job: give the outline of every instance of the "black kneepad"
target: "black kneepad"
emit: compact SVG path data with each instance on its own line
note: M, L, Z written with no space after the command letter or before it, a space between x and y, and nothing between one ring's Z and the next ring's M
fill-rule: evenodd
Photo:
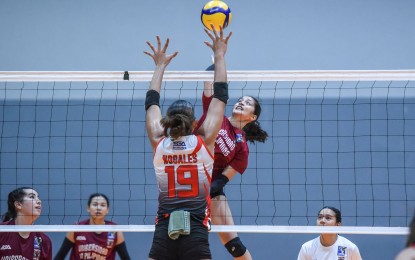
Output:
M233 257L239 257L245 254L246 250L246 248L241 241L239 237L236 237L225 244L225 246L226 248Z

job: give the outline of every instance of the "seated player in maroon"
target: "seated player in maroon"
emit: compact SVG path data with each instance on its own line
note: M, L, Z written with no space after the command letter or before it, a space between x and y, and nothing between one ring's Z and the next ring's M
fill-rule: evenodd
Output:
M23 259L46 260L52 260L52 246L51 241L48 236L41 232L2 232L0 235L0 259ZM42 208L42 204L38 194L35 190L29 187L21 187L14 190L8 194L8 212L3 216L3 221L0 225L33 225L36 219L40 216Z
M117 252L121 259L126 260L130 259L126 246L122 232L69 232L66 236L59 251L54 258L56 260L64 259L69 251L72 249L70 257L71 260L86 259L103 259L114 260ZM79 222L78 225L116 225L115 223L104 219L109 212L109 201L106 195L99 193L95 193L90 196L88 202L88 211L90 215L90 218Z

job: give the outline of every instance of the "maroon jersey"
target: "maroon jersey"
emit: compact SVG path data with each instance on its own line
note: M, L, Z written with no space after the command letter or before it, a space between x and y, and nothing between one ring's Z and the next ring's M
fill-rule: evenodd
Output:
M217 176L223 172L225 168L229 165L241 174L243 174L247 167L248 161L249 150L243 130L233 127L227 117L225 116L222 123L221 129L218 134L216 140L215 146L214 165L213 169L212 180L216 179ZM196 131L204 121L211 101L213 97L206 97L204 94L202 98L203 108L203 114L199 121L198 120L198 125L195 130Z
M2 232L0 235L0 260L16 259L23 260L52 260L52 246L51 241L49 237L43 233L39 232L31 232L28 238L24 238L20 236L18 232ZM1 225L15 225L15 220L4 222L0 224Z
M116 245L117 239L117 232L103 232L99 234L94 232L74 232L75 245L71 253L70 260L86 259L107 260L114 260L115 258L116 251L114 250ZM89 225L89 219L81 221L77 224L81 225ZM115 225L115 223L109 221L105 221L105 225Z

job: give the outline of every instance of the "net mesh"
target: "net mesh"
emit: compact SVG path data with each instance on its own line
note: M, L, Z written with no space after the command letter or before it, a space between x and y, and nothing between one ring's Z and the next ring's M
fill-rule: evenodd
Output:
M250 145L249 167L242 176L235 177L225 188L236 224L245 225L299 226L314 225L317 211L326 204L341 209L344 223L355 226L406 227L415 209L415 177L413 173L415 161L415 83L414 78L349 80L322 80L270 79L257 76L251 80L231 78L227 115L239 96L250 95L259 98L263 111L259 120L270 137L264 144ZM72 224L87 217L86 205L89 195L95 192L102 192L110 198L110 218L119 224L138 225L152 225L157 208L157 186L152 164L152 150L145 133L144 98L149 83L145 80L103 80L67 81L54 77L47 80L34 82L30 79L11 80L4 76L0 86L0 150L1 154L0 177L0 213L7 211L7 193L18 186L33 186L39 193L43 201L43 212L38 224ZM195 104L196 115L201 116L201 97L206 74L192 74L190 79L183 74L164 83L162 93L161 106L163 114L171 102L178 98L184 98Z

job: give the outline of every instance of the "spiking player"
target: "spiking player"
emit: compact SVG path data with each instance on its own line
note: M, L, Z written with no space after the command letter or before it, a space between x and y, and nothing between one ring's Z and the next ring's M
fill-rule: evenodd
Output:
M215 154L215 160L213 170L211 194L212 202L212 223L216 225L233 225L234 223L231 211L224 190L225 185L238 173L243 174L247 168L249 151L247 141L253 143L258 142L265 142L268 136L267 132L262 129L258 120L261 113L261 107L258 100L251 96L243 96L234 104L231 116L224 118L221 128L216 139ZM220 232L218 234L222 243L231 255L236 259L252 259L252 256L243 243L236 232ZM211 82L205 82L202 100L204 113L198 123L201 124L204 122L207 110L212 99L212 86ZM211 65L207 70L211 70L215 67Z

